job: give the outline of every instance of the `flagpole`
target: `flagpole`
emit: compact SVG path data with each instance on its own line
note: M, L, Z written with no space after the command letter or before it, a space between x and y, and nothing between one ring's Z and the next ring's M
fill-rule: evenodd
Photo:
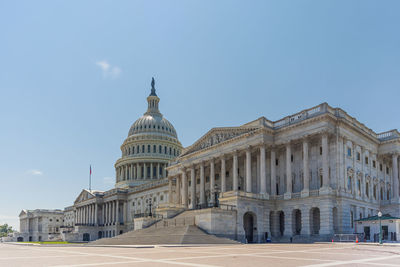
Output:
M91 177L92 169L91 171L91 166L90 164L90 169L89 182L89 191L91 191Z

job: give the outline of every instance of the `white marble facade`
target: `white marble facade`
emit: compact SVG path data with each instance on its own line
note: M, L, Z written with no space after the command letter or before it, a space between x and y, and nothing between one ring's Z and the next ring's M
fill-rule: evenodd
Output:
M263 117L238 127L213 128L191 146L183 149L172 124L162 116L158 108L159 100L152 81L152 90L147 99L149 110L130 127L128 136L121 146L122 157L115 162L116 178L115 188L107 191L83 190L72 205L64 210L64 238L68 240L93 240L105 237L111 237L134 229L137 221L149 214L151 204L152 210L169 217L181 211L188 216L195 216L197 225L208 232L246 242L262 242L267 238L278 239L292 237L330 237L335 233L355 233L355 220L375 215L379 209L394 216L400 217L399 184L400 133L396 130L377 134L339 108L333 108L324 103L274 122Z
M324 103L318 106L303 111L275 122L270 121L263 117L238 127L214 128L191 146L183 150L182 154L167 168L169 175L170 207L186 209L203 208L214 205L216 195L220 204L232 206L237 210L235 238L239 240L263 241L266 237L331 236L335 233L354 233L354 220L374 215L381 209L399 217L399 169L400 135L397 130L377 134L339 108L333 108ZM219 234L224 235L223 230Z

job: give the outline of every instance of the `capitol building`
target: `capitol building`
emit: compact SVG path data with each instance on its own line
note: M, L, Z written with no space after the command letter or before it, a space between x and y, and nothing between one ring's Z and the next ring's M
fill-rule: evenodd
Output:
M324 103L273 122L263 117L236 127L217 127L210 130L190 146L183 149L174 126L159 112L159 100L153 79L150 94L147 98L148 108L144 115L133 123L121 147L121 157L115 163L115 187L105 192L83 189L72 205L64 209L60 237L68 241L87 241L118 236L129 231L140 229L178 218L190 218L195 225L207 233L244 242L286 241L290 238L301 241L329 240L336 234L350 234L364 230L366 237L371 238L365 229L355 228L359 220L374 216L379 212L400 218L399 176L400 134L396 129L378 134L341 109L332 107ZM47 215L38 211L34 213L27 211L22 212L24 239L37 241L46 229L39 231L39 219L44 222ZM399 239L400 225L392 233L392 237ZM37 214L30 217L26 214Z

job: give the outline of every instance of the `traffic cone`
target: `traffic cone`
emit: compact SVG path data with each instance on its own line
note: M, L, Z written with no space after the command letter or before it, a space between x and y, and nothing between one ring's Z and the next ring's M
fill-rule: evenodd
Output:
M356 238L356 243L359 243L358 236Z
M333 238L331 242L333 243L334 242Z

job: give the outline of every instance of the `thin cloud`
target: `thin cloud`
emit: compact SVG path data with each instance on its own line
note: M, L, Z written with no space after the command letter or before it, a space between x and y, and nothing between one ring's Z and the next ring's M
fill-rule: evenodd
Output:
M108 62L105 60L100 61L96 62L96 64L102 71L103 78L108 78L115 79L119 77L122 71L119 66L112 65Z
M33 170L28 170L26 173L30 175L39 176L43 175L43 172L39 170L35 169L31 169Z

